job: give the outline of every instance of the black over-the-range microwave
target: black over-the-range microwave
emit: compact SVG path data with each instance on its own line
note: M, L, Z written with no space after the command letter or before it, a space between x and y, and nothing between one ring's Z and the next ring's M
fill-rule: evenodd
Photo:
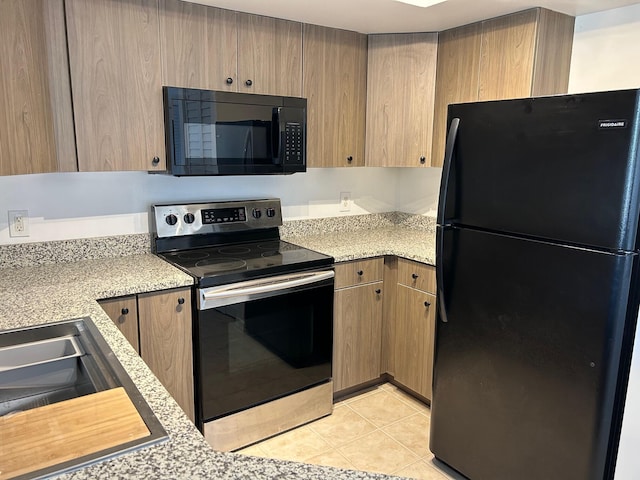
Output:
M300 98L181 88L164 86L163 91L168 173L178 176L284 174L306 171L306 99Z

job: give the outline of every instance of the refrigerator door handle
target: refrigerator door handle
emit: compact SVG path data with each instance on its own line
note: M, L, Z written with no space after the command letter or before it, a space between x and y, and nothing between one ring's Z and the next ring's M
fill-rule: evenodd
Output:
M455 117L452 120L449 128L446 145L441 184L440 189L437 218L437 224L444 225L445 202L448 191L451 166L455 144L457 137L460 122L459 118Z
M442 322L447 323L448 321L445 304L444 284L443 279L444 270L443 259L444 237L444 227L438 225L437 229L436 248L436 277L437 299L437 307L440 314L440 318Z

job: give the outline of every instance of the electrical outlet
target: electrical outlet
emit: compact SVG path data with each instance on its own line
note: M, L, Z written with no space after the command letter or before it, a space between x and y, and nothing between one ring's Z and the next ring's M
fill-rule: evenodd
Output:
M11 211L8 211L9 225L9 233L11 237L27 237L30 235L29 230L29 223L28 210L15 210Z
M351 193L349 192L341 192L340 195L340 200L339 211L342 212L347 212L351 210Z

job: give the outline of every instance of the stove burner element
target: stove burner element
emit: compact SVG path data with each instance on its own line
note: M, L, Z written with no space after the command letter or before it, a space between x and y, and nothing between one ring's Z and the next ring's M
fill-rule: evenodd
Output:
M263 250L279 250L280 246L280 242L278 241L275 241L266 243L259 244L258 243L257 248Z
M210 256L211 255L207 252L202 251L198 252L199 251L195 251L193 252L185 252L177 254L177 258L184 260L199 260L204 259Z
M246 266L246 262L242 259L230 257L231 258L217 258L207 259L199 261L194 265L197 267L206 267L208 273L215 272L219 272L240 269Z
M223 247L218 250L219 254L239 255L251 252L250 248L245 247L241 246L231 246L229 247Z

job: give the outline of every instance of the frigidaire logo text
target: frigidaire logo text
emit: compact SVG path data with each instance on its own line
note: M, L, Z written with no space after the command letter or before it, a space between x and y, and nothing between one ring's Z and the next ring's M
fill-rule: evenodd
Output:
M626 128L627 124L627 120L603 120L599 121L599 128Z

